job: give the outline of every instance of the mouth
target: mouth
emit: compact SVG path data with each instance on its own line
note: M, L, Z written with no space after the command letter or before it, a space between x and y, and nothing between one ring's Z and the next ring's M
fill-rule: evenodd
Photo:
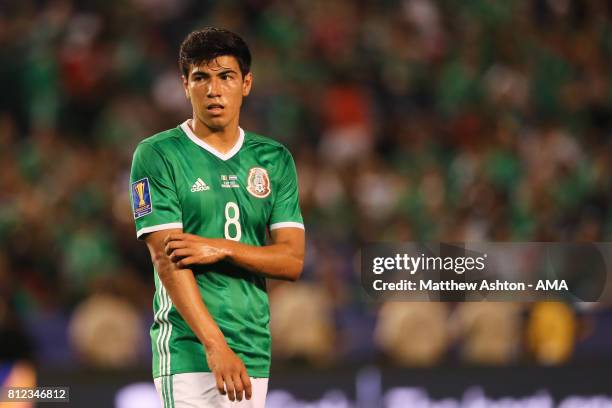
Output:
M207 105L206 110L212 113L220 113L223 111L224 107L223 105L214 103L212 104Z

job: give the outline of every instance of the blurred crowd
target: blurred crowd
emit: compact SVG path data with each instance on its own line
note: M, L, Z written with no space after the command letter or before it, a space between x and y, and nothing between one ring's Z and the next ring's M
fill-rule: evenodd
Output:
M270 284L276 358L325 364L378 359L425 366L459 358L487 364L514 363L531 359L551 364L589 356L612 358L610 312L606 304L584 310L562 305L479 304L475 305L390 303L381 307L365 299L357 266L360 244L378 241L606 241L612 240L612 172L610 164L612 120L612 2L604 0L383 0L247 0L243 1L149 0L24 0L0 3L0 322L8 350L44 363L148 364L147 328L151 321L152 267L144 244L137 242L129 202L128 178L133 150L141 139L182 122L192 114L182 92L177 61L179 43L190 30L207 25L223 26L244 36L253 54L254 89L244 105L240 126L286 143L296 159L309 247L302 282L290 286Z

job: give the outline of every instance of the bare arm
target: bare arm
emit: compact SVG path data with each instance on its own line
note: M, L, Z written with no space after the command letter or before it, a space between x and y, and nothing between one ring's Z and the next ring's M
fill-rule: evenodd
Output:
M272 244L260 247L224 239L210 239L191 234L170 234L166 241L166 255L181 268L187 267L198 264L208 264L224 260L231 262L248 270L262 275L269 278L294 281L298 279L302 271L303 265L305 241L304 230L299 228L282 228L271 231Z
M169 234L181 234L181 229L172 229L150 233L146 236L145 241L150 252L151 258L160 279L177 310L206 349L206 357L210 368L215 375L219 391L225 394L224 383L227 388L228 398L233 401L235 397L241 401L243 389L248 400L251 396L251 383L243 363L229 348L221 331L207 309L199 291L193 272L189 269L178 268L176 264L171 261L164 251L164 241Z

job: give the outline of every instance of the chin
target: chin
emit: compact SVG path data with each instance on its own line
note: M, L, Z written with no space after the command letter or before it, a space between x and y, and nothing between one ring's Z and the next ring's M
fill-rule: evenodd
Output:
M229 121L216 117L218 118L209 118L206 120L202 121L209 129L216 130L220 130L226 127L229 123Z
M221 130L227 127L229 123L230 122L224 121L211 121L208 128L216 130Z

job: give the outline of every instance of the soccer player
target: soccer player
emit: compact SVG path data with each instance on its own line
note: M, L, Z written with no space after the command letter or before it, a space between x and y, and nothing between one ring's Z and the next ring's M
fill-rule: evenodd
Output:
M304 228L298 201L297 177L294 162L287 149L273 140L245 131L238 126L242 101L250 92L253 80L250 51L244 41L236 34L220 28L206 28L189 34L181 45L179 61L185 94L192 106L193 117L175 128L159 133L141 142L134 153L131 175L131 196L138 238L146 241L155 270L154 322L151 329L154 382L164 407L264 407L270 366L269 304L266 289L266 278L295 281L300 276L304 257Z

